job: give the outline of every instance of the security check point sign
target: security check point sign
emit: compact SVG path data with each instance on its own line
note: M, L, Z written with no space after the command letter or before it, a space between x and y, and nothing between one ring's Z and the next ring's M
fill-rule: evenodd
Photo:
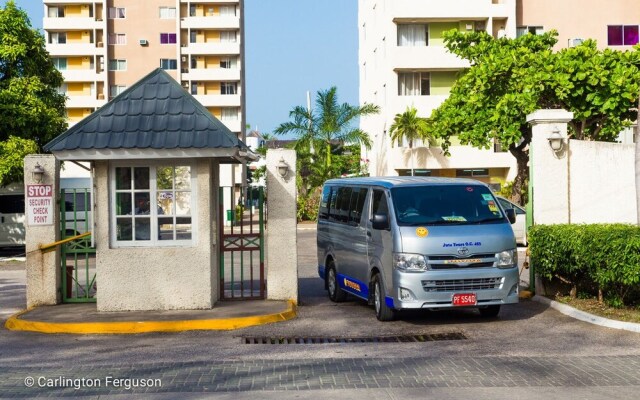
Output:
M54 221L54 210L53 206L54 202L52 185L27 185L27 190L26 207L28 218L27 222L30 226L37 225L52 225Z

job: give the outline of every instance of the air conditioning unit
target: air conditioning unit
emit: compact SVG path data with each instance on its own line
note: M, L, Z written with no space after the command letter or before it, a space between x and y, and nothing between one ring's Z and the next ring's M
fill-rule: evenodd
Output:
M97 99L100 100L104 100L105 97L103 93L99 93L97 96Z
M102 48L103 46L103 42L97 42L96 45L98 48Z
M185 88L189 88L189 83L187 82L182 82L182 86Z
M466 26L466 30L469 31L473 30L474 26L473 27L473 23L467 23Z
M584 39L580 38L573 38L568 40L568 47L573 47L578 46L583 43Z
M182 56L181 59L182 62L186 62L187 61L187 57L186 56Z
M148 40L144 39L140 39L139 42L139 43L141 46L145 46L148 45Z

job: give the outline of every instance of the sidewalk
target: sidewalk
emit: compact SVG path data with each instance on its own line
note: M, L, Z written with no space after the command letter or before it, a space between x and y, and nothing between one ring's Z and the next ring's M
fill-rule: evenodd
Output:
M292 302L259 300L257 301L234 301L217 303L213 309L205 310L136 311L124 312L98 312L95 303L66 304L53 306L43 306L21 312L10 317L4 326L9 330L30 331L44 333L97 334L130 334L152 332L177 332L195 330L230 330L288 320L297 317L297 306Z

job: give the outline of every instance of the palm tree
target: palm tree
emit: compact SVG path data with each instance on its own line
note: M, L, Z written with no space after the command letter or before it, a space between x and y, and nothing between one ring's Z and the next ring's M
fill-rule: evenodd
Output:
M428 124L427 119L417 116L417 111L415 107L407 107L407 110L401 114L396 114L394 121L389 130L392 142L392 147L395 142L400 143L403 138L407 140L410 148L411 164L411 176L414 176L413 159L413 144L416 139L426 139L430 143L433 139L428 134Z
M347 103L339 104L337 96L337 88L333 87L324 91L318 91L315 102L316 106L315 110L301 106L295 106L289 114L291 121L283 123L274 130L276 135L293 134L298 138L294 149L298 152L311 154L310 150L314 148L316 152L315 156L324 168L323 176L330 173L331 163L332 145L336 144L340 147L346 143L357 143L363 145L367 148L371 148L371 141L368 134L360 129L352 127L359 117L379 113L379 107L375 105L366 103L362 106L353 106Z
M635 173L636 189L637 211L637 222L640 227L640 98L639 96L638 105L638 111L636 123L635 142Z

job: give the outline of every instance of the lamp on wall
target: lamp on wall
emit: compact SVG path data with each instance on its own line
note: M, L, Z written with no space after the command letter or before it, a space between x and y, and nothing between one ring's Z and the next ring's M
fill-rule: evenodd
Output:
M289 170L289 166L282 157L281 157L277 165L276 165L278 173L283 179L288 175Z
M41 183L45 172L44 168L38 163L37 162L32 172L32 176L35 182L37 183Z
M561 152L564 146L564 139L560 133L559 129L556 126L548 138L549 144L552 150L556 153L557 153Z

